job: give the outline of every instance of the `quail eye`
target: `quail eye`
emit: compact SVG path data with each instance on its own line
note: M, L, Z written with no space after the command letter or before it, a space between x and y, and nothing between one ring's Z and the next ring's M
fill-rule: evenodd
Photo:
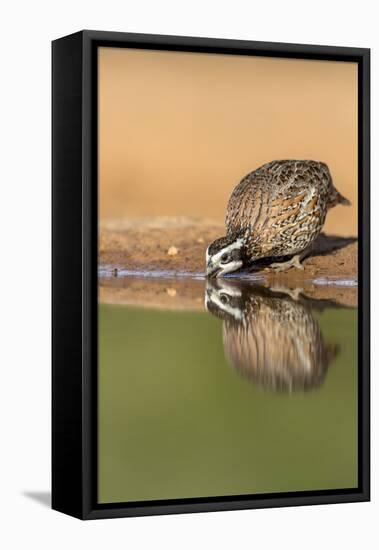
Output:
M223 263L227 263L229 261L230 257L231 256L227 253L224 253L221 257L221 262Z
M221 294L220 296L220 300L223 304L227 304L229 300L229 297L225 294Z

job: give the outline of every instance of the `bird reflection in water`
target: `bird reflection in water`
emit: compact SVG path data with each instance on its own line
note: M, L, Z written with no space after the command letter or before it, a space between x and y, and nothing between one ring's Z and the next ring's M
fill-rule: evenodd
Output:
M223 341L226 358L232 367L254 383L268 389L281 392L304 391L316 388L322 385L331 362L339 353L339 346L325 342L316 318L312 314L312 308L323 309L322 302L317 306L317 302L306 298L297 292L283 289L275 291L266 288L219 278L208 280L205 292L205 304L208 311L223 320Z

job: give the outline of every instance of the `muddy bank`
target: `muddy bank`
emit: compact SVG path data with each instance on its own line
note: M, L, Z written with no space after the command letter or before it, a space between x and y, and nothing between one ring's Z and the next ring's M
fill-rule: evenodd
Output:
M102 303L137 306L171 310L203 311L206 280L202 279L184 278L155 278L126 276L128 277L108 277L100 279L99 290L99 301ZM329 285L316 285L304 282L300 285L287 286L279 283L269 284L263 280L261 283L275 292L286 293L290 296L302 296L316 301L325 302L345 307L357 307L357 287L341 287Z
M205 284L204 280L199 280L188 278L170 279L127 277L118 278L113 277L100 280L99 293L99 299L101 303L119 304L137 306L142 306L151 308L166 309L200 311L204 309L204 292Z
M205 250L211 241L224 234L224 226L208 220L185 218L150 218L134 220L117 220L101 225L99 236L99 262L100 266L116 267L130 271L167 271L174 275L182 272L204 274ZM292 282L296 280L302 281L306 279L325 278L351 279L357 276L357 243L355 237L349 238L321 234L316 243L311 256L303 261L304 271L293 269L277 275L263 267L254 271L254 275L263 275L268 279Z
M206 248L211 241L223 234L224 226L209 220L190 218L152 218L132 220L115 220L101 225L99 235L99 256L100 274L106 277L100 277L100 301L111 303L146 304L158 307L178 307L199 309L203 308L204 282L195 280L204 276L204 262ZM357 302L357 291L355 282L357 275L357 239L322 234L316 242L311 256L304 260L304 271L293 269L283 273L275 273L264 265L234 276L254 280L269 287L282 286L290 289L303 288L307 295L316 299L331 299L345 305L354 306ZM149 273L155 280L142 278L137 279L130 276L134 274L145 275Z

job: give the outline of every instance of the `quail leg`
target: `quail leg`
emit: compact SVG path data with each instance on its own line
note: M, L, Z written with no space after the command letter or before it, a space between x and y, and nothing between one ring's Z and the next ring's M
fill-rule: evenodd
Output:
M279 272L285 271L291 268L292 267L294 267L298 269L304 270L304 266L301 264L301 260L303 256L300 254L298 254L294 256L289 260L285 262L283 262L272 263L269 267L273 269L274 271Z
M298 301L300 297L304 292L303 288L297 287L294 289L287 288L283 286L272 286L269 288L275 292L277 292L282 293L287 295L293 299L294 301Z

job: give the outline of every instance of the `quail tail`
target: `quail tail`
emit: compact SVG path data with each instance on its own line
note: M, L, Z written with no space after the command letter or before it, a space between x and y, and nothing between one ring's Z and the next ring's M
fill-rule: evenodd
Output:
M350 200L345 197L335 189L333 189L333 191L329 197L328 205L328 208L331 208L339 204L343 205L350 206L351 204Z
M351 206L351 203L349 199L348 199L338 192L337 193L337 203L342 205Z

